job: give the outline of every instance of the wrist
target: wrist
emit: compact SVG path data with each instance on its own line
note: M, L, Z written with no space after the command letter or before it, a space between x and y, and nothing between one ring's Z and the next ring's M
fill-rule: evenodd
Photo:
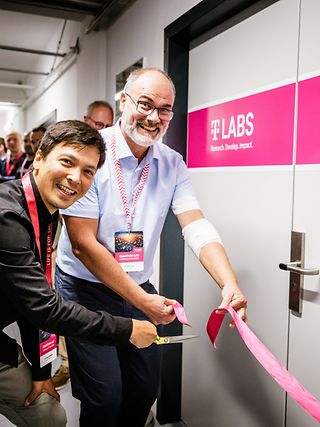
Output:
M148 305L149 297L149 295L140 285L133 281L132 285L130 288L130 293L127 298L130 303L140 310L144 309L142 308Z
M230 291L235 292L241 292L239 285L236 281L232 282L228 282L224 283L221 285L219 285L221 289L221 291L230 292Z

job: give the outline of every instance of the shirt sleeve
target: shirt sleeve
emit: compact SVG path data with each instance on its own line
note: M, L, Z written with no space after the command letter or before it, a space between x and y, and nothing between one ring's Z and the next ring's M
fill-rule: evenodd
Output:
M182 157L183 156L179 156L177 167L177 171L175 191L174 192L171 206L174 205L177 200L188 197L196 199L195 192L194 192L189 172L187 167Z
M23 350L25 356L31 365L31 369L32 377L33 381L43 381L51 378L51 363L48 364L41 368L40 365L40 358L39 335L39 328L36 327L28 322L26 318L22 318L17 321L20 331Z

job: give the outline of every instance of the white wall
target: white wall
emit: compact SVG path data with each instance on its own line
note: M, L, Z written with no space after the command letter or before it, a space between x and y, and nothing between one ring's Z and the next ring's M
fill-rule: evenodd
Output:
M164 34L164 28L201 1L197 0L137 0L120 18L107 32L107 94L109 99L113 98L115 93L115 76L142 57L144 58L144 66L150 66L163 68Z

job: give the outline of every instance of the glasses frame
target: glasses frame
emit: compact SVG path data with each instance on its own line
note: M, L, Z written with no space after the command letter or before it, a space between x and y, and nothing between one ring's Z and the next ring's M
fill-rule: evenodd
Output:
M149 116L156 110L157 110L159 119L161 119L163 121L171 121L174 115L174 111L164 107L157 107L150 103L146 101L136 100L128 93L126 92L124 92L131 100L134 104L136 107L136 111L140 114L144 115L145 116ZM147 114L138 110L140 103L143 103L148 105L149 106L150 106L151 111L148 113ZM166 118L162 118L161 115L160 115L163 110L169 111L171 115L168 119Z
M112 126L112 124L106 124L106 126L103 122L99 121L95 121L92 117L87 115L86 118L88 118L93 121L98 129L99 130L101 130Z

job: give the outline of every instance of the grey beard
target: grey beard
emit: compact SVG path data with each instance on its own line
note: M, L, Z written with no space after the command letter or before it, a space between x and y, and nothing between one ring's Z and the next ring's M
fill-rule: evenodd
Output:
M162 135L159 133L158 137L153 138L145 136L140 136L136 130L136 126L132 125L124 124L124 130L133 141L138 145L147 148L151 146L160 139Z

